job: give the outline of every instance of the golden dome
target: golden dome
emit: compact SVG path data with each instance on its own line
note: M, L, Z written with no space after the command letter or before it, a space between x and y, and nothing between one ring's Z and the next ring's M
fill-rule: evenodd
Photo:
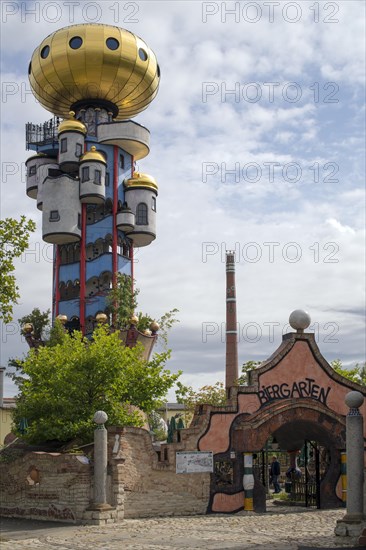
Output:
M66 315L60 314L56 316L56 319L62 323L63 325L67 322L68 318Z
M149 188L153 189L157 191L158 190L158 186L154 178L150 175L137 172L134 172L132 178L124 180L124 185L126 188L137 187Z
M25 323L22 328L23 330L26 334L30 334L33 330L33 324L31 323Z
M160 77L160 72L155 55L144 41L129 31L114 26L98 24L80 24L62 28L47 36L33 53L29 67L29 79L35 97L46 109L58 116L66 117L71 108L76 109L90 105L94 106L105 107L112 112L116 120L128 119L136 115L147 107L157 93Z
M58 128L58 134L61 134L62 132L69 131L75 131L84 134L88 133L87 132L86 126L80 121L73 118L75 114L75 112L70 110L69 115L69 119L66 119L62 122L61 123Z
M95 318L96 322L101 324L105 324L107 322L108 318L106 314L104 313L98 313Z
M93 161L102 162L106 165L106 160L104 155L101 152L97 151L95 146L92 146L90 150L91 151L88 151L81 157L80 162L89 161Z
M156 332L159 330L160 326L156 321L152 321L149 328L150 328L151 331Z

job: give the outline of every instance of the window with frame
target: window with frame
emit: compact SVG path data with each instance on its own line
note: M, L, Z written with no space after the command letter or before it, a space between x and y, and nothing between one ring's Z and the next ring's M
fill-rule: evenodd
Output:
M95 170L94 173L94 183L97 185L101 185L101 170Z
M89 179L89 167L82 167L82 183L88 181Z
M60 220L59 210L51 210L50 212L49 221L52 222L56 222Z
M60 176L62 172L58 169L57 169L52 168L48 169L48 176L51 177L56 177Z
M81 229L81 215L82 214L78 213L78 220L77 225L78 229Z
M152 204L151 206L152 210L156 212L156 197L153 196L152 199Z
M32 176L36 174L36 165L32 165L34 166L30 166L28 172L28 176Z
M110 175L108 171L105 176L105 185L106 187L109 186L110 182Z
M77 142L75 152L75 156L79 158L80 157L82 156L83 151L82 144L78 143Z
M63 138L61 139L60 152L63 153L67 152L67 138Z
M123 169L125 168L125 162L124 155L120 154L120 168Z
M136 216L136 225L148 225L148 209L146 204L144 203L140 203L137 205Z

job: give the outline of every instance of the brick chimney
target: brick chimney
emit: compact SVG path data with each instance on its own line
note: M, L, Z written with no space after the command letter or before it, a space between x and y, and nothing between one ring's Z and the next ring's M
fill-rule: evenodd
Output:
M238 362L237 339L237 325L236 302L235 275L235 255L234 251L226 251L226 385L227 394L229 395L229 388L233 386L238 377Z

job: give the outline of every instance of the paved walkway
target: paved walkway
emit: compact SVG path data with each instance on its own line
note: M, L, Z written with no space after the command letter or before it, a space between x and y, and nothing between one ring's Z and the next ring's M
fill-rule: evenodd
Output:
M336 520L344 516L344 510L320 511L315 510L286 508L273 508L265 514L241 513L234 515L218 515L130 520L125 520L119 524L113 524L106 527L88 526L79 526L22 520L4 520L0 542L0 550L179 550L260 550L297 550L299 546L311 546L327 548L352 546L353 541L348 538L341 538L334 535Z

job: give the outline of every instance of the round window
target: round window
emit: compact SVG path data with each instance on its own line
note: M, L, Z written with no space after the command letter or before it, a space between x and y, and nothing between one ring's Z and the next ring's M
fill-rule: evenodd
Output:
M118 40L112 37L108 37L110 38L107 38L106 43L107 47L111 50L116 50L119 48L119 44L120 45Z
M146 61L148 57L148 56L145 50L141 48L140 47L138 54L139 52L139 56L142 61Z
M69 44L72 49L76 49L80 48L83 42L82 38L78 36L77 36L70 39Z
M47 55L48 57L50 51L50 47L47 45L43 47L41 51L41 56L43 59L47 58Z
M160 79L160 76L161 74L159 65L157 65L157 75Z
M30 61L28 68L28 74L30 75L31 74L32 66Z

